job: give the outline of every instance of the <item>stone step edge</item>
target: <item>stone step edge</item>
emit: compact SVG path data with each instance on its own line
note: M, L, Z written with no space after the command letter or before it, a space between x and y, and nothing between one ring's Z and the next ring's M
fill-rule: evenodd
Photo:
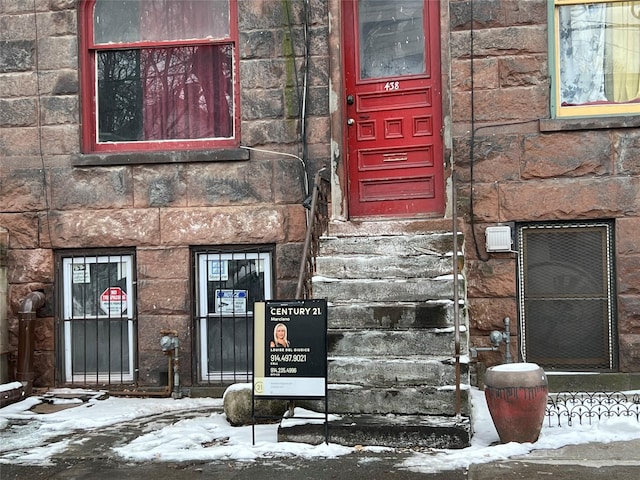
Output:
M283 419L278 429L278 441L290 441L314 444L323 443L328 432L328 442L346 446L369 445L402 448L422 447L444 449L459 449L469 447L471 439L471 424L468 416L453 417L421 415L385 415L364 414L360 415L343 415L337 420L330 420L326 428L324 422L300 424L300 418Z
M386 392L395 391L400 391L412 389L417 390L428 390L434 393L439 392L449 392L453 394L456 392L456 386L451 384L445 385L427 385L423 384L409 385L399 385L395 387L369 385L362 385L354 383L333 383L327 383L327 388L328 392L334 391L335 392L372 391L382 391ZM470 387L469 384L461 383L461 391L469 391Z
M331 354L327 356L327 361L340 362L338 361L349 362L360 362L364 363L369 362L387 362L410 363L420 362L437 363L448 365L455 365L455 356L453 353L450 355L424 355L426 354L406 355L401 356L397 355L337 355ZM469 364L469 357L461 358L460 364Z
M404 333L415 333L419 332L424 333L431 333L435 335L442 335L451 333L455 333L455 325L445 325L447 326L429 327L415 327L373 328L371 327L366 329L360 328L334 327L330 327L326 330L329 335L334 334L360 334L364 335L369 334ZM461 324L459 327L459 333L466 333L467 329L466 325Z
M404 300L386 301L382 300L378 301L371 300L354 303L335 302L327 299L327 307L351 307L355 306L365 308L388 307L406 307L410 308L425 304L432 305L444 305L453 307L453 299L447 298L431 298L433 299L421 300ZM458 306L464 306L465 304L464 299L458 299Z
M433 277L400 277L378 278L371 279L369 278L340 278L317 275L312 276L312 283L324 283L328 284L333 283L351 283L355 284L360 283L389 283L391 282L399 284L406 283L429 283L438 281L443 282L454 282L453 274L446 274ZM462 274L458 274L458 279L464 283L465 279Z

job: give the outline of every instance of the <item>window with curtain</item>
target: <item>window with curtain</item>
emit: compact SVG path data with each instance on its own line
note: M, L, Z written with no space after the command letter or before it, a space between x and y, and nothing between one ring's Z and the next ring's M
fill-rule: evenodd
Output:
M555 75L555 112L557 116L582 116L628 114L640 114L640 1L594 1L556 0L554 13L556 46L555 51L556 68Z
M236 0L92 0L83 2L81 10L83 56L83 117L85 149L94 151L191 149L237 145L237 53Z

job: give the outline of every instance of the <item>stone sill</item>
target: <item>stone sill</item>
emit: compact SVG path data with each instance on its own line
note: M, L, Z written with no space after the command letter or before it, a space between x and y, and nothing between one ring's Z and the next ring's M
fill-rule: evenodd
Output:
M635 128L640 127L640 116L611 116L613 117L573 118L551 119L539 119L539 128L541 132L556 132L565 131L588 130L606 129Z
M155 152L106 153L83 154L75 155L72 159L72 164L77 167L96 166L139 165L182 163L205 162L238 161L244 161L249 160L250 155L248 149L236 148L230 148L228 149L185 151Z

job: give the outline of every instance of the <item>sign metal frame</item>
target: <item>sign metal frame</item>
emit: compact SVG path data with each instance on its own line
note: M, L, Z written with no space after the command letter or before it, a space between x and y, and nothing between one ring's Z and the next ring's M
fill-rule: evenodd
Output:
M325 442L328 443L328 388L327 375L328 369L327 352L328 348L327 333L327 299L309 299L305 300L271 300L254 303L254 365L252 377L252 408L253 440L255 444L255 427L256 419L265 417L256 416L255 401L280 399L289 401L289 410L292 415L295 400L303 399L324 400L324 412ZM296 417L298 419L318 419L318 417Z

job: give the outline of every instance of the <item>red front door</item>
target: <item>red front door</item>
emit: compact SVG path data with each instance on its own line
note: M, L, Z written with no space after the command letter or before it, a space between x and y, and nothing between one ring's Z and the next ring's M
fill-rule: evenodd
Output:
M432 0L346 0L342 2L343 26L344 77L345 81L347 161L349 214L352 218L374 216L401 217L441 215L444 210L444 190L441 130L442 123L440 73L439 2Z

